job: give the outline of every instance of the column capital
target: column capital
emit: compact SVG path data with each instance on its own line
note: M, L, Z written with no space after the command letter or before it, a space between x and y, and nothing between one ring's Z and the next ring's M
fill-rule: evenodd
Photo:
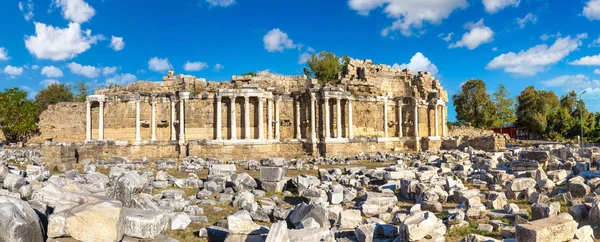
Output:
M179 92L179 98L183 100L191 98L190 97L190 92Z
M216 95L215 98L217 101L221 101L222 99L223 98L219 95Z

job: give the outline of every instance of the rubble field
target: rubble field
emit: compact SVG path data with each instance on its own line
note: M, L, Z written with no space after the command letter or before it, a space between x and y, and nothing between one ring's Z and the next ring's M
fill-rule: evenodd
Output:
M418 153L389 153L361 154L353 157L288 159L274 157L245 161L222 161L211 158L187 157L182 160L134 161L122 157L71 164L65 163L52 170L45 169L37 151L0 149L0 241L243 241L294 242L331 241L345 242L460 241L593 241L600 236L600 173L596 168L600 158L600 148L583 148L570 144L550 144L524 148L511 148L496 152L485 152L468 147L463 150L430 151Z

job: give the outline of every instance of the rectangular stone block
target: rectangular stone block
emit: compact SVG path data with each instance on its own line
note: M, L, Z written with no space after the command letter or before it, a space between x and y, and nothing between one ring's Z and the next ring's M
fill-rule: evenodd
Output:
M520 159L525 160L531 160L535 161L540 162L548 161L550 159L550 155L549 151L522 151L520 152L519 153Z
M285 174L286 170L286 168L282 167L271 167L261 166L260 169L260 181L281 181Z
M551 242L555 242L568 241L573 239L579 223L573 220L552 217L533 221L527 224L521 224L516 226L516 238L517 242L534 242L538 241Z
M261 181L261 187L262 187L264 191L269 192L281 193L285 187L287 180L282 180L280 181Z

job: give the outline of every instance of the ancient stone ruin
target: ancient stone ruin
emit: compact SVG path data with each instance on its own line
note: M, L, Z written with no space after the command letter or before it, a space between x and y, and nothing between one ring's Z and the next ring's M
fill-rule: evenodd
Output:
M159 82L140 81L129 85L108 87L88 96L86 104L60 103L51 107L41 115L40 127L41 135L31 141L46 144L41 151L48 160L76 161L86 159L106 159L108 154L139 158L181 158L187 156L212 157L220 159L256 159L271 156L295 157L353 155L363 152L402 150L441 149L442 139L448 132L446 124L448 94L428 72L417 73L374 64L369 60L352 60L336 84L324 84L304 76L284 76L261 71L255 76L233 76L231 82L210 82L203 79L170 72Z

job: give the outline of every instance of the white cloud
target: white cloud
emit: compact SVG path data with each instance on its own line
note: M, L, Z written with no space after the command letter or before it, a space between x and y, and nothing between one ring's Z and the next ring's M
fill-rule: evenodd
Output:
M496 52L494 51L498 51L498 47L494 47L493 46L492 51Z
M102 74L106 76L106 75L110 75L116 73L116 72L118 68L119 67L103 67L102 70Z
M61 83L57 80L53 79L46 79L42 81L41 80L40 84L45 87L46 87L53 84L57 84Z
M527 24L528 23L536 24L534 23L536 23L538 19L537 16L531 13L528 13L525 17L521 18L517 18L517 24L518 24L520 28L524 28Z
M269 52L281 52L285 49L291 49L296 48L297 45L289 38L287 34L283 32L278 28L275 28L271 30L263 37L263 40L265 49Z
M63 17L71 22L79 23L83 23L88 21L95 15L95 11L89 4L82 0L53 0L53 5L57 7L61 8Z
M110 46L113 50L118 51L122 50L125 46L125 42L124 42L122 37L111 36L111 42Z
M588 66L600 66L600 54L592 56L586 56L574 61L568 63L571 65Z
M163 59L156 57L152 57L148 62L149 69L158 72L164 72L170 70L174 69L173 68L168 59L169 58L165 58Z
M36 91L30 87L28 86L23 85L19 86L19 88L27 92L28 94L27 98L30 99L34 99L35 95L36 96L38 92Z
M73 62L72 62L67 65L71 72L75 74L84 76L90 78L95 78L99 76L102 70L93 66L84 66L80 64Z
M19 76L23 73L24 69L25 68L19 67L17 67L9 65L3 69L3 72L13 78Z
M599 47L600 45L600 37L598 37L598 38L594 40L591 44L588 45L588 47Z
M214 67L214 71L218 72L223 69L224 69L224 66L221 64L217 63Z
M304 64L311 58L311 54L307 52L305 52L299 55L299 59L298 64Z
M205 1L211 5L211 6L226 7L231 5L235 3L235 0L207 0Z
M447 34L446 37L442 37L445 35L443 34L438 35L438 37L440 37L446 42L447 42L451 41L454 34L455 33L451 32Z
M11 58L8 56L8 52L5 48L1 47L0 48L0 61L10 60L9 59Z
M449 48L466 47L470 50L476 49L479 45L486 43L492 42L493 40L494 33L492 29L484 25L483 19L482 19L475 23L470 22L465 25L466 30L467 29L471 31L463 34L462 39L455 43L449 45Z
M600 75L600 69L595 69L594 72L594 74L596 74Z
M600 87L600 82L596 80L590 82L588 77L582 74L576 75L567 75L561 76L548 80L540 82L545 86L550 87L567 87L569 88L574 87L578 87L583 89L596 86Z
M63 75L63 74L62 70L54 66L46 66L42 68L41 73L43 75L49 78L53 78L62 77Z
M582 14L590 20L600 20L600 0L589 0L586 4L583 10Z
M91 30L82 31L80 25L76 23L70 23L68 27L63 29L37 22L35 23L36 31L36 35L32 36L27 36L25 39L25 44L30 53L40 59L63 60L71 59L80 54L86 51L102 37L98 35L94 36L91 34Z
M396 19L391 26L384 28L381 32L382 36L387 36L394 31L399 31L405 36L411 36L416 30L419 34L423 27L424 23L439 24L452 13L455 9L464 9L469 5L467 0L446 0L442 1L438 0L349 0L348 3L351 9L362 15L368 15L371 10L382 7L384 8L383 12L386 13L388 18Z
M438 72L438 69L436 65L435 65L426 57L420 52L418 52L411 58L409 63L404 63L400 65L396 63L392 66L393 68L404 69L408 68L412 71L416 72L421 71L426 71L430 72L433 76L436 76Z
M483 4L486 12L493 14L507 7L511 6L516 7L520 4L520 0L483 0Z
M564 38L559 38L550 46L543 44L538 45L526 50L522 50L518 53L511 52L499 55L486 65L486 69L504 69L505 72L528 76L532 76L544 70L550 66L560 61L576 49L582 44L580 39L568 36Z
M26 2L24 1L20 1L18 4L19 9L24 15L25 20L30 21L34 16L33 9L34 11L34 5L32 1L33 0L27 0Z
M40 69L39 68L39 66L37 65L33 65L30 67L34 70Z
M107 79L106 82L107 83L111 83L121 85L128 84L137 81L137 77L135 75L128 73L123 73L125 74L120 74L113 77Z
M185 63L183 67L185 71L200 71L204 69L208 68L208 64L204 62L191 62L189 61Z

